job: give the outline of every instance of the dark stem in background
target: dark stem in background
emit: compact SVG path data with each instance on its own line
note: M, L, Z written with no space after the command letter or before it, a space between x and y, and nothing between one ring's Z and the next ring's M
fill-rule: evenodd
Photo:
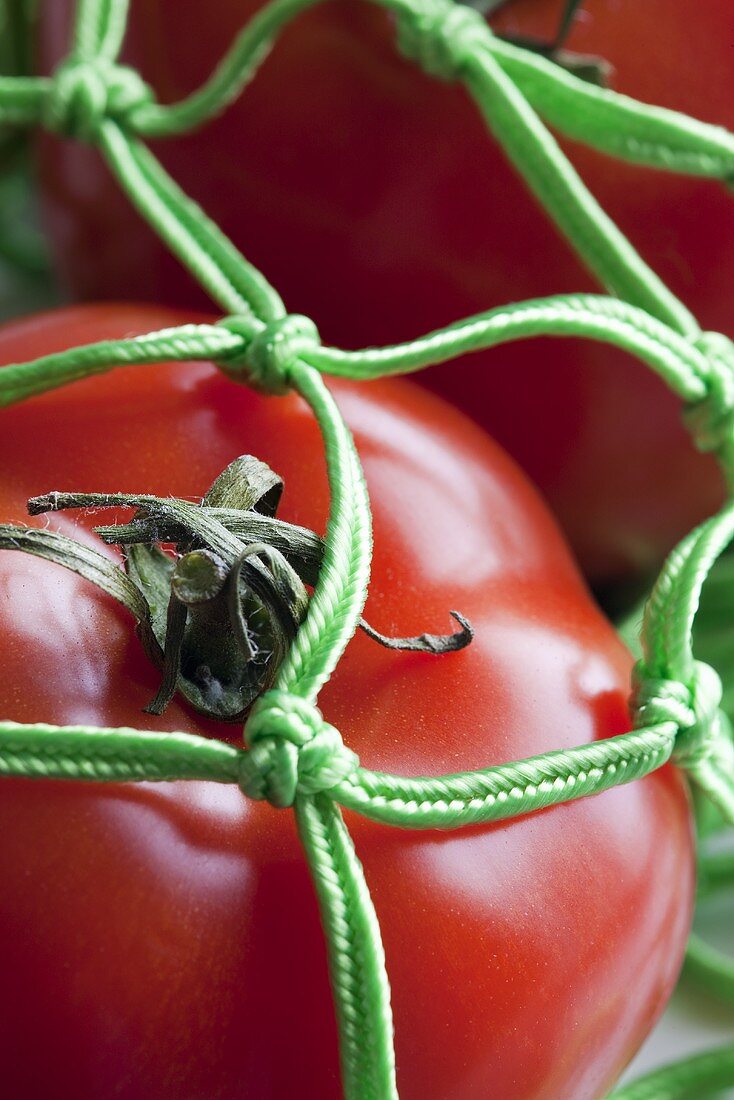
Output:
M513 44L539 54L554 62L575 76L588 82L603 87L608 85L612 69L611 64L599 56L582 54L564 49L576 17L583 4L583 0L568 0L562 7L561 15L555 35L550 42L530 36L499 33L498 37ZM515 0L461 0L469 6L474 8L491 21L492 15L512 5Z

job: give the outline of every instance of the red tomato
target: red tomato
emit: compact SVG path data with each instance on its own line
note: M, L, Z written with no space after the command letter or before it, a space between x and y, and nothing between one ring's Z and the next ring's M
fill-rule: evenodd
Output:
M290 813L247 801L237 789L202 783L101 786L18 780L3 781L0 805L0 965L3 975L0 1053L8 1096L235 1099L338 1098L336 1033L316 904ZM676 978L690 920L693 877L689 814L681 776L668 767L640 782L508 823L444 834L393 830L348 815L382 927L394 1001L399 1086L403 1100L473 1100L491 1093L507 1100L589 1100L604 1094L660 1013ZM406 382L333 387L359 445L374 503L375 563L367 614L378 629L404 634L447 628L450 607L470 615L477 635L469 649L442 657L390 653L357 636L321 698L324 712L368 765L405 774L433 774L484 766L625 731L630 657L590 600L546 509L511 460L459 414ZM195 496L243 449L257 454L286 476L283 517L322 531L327 507L322 446L313 419L299 398L266 398L234 385L207 364L121 370L0 413L0 520L23 522L25 497L52 488L115 489ZM60 568L14 552L0 559L1 715L16 720L138 725L233 734L174 703L160 720L139 713L158 685L124 614L90 586ZM180 316L150 307L72 308L8 326L0 336L0 363L180 322ZM95 518L87 515L75 527L82 538ZM53 518L68 533L75 522Z
M389 17L374 7L340 2L311 10L289 27L252 84L223 118L189 137L157 144L166 166L283 293L289 308L313 316L326 340L348 347L401 340L506 301L595 287L510 170L463 91L426 78L396 55ZM619 351L582 341L538 339L429 371L424 380L480 421L536 480L561 520L587 574L598 585L650 571L683 533L716 507L723 491L712 461L696 454L679 420L678 403L649 371ZM729 0L713 0L697 9L663 0L586 0L568 44L574 50L602 54L614 64L616 89L734 129L732 14ZM569 152L585 180L654 268L708 328L732 329L734 205L722 186L627 166L569 143ZM126 297L132 292L176 304L201 304L200 294L133 213L91 148L49 141L44 148L46 211L60 266L76 291L86 297ZM126 57L150 80L162 100L176 100L201 83L260 0L210 0L205 21L196 2L141 0L133 5ZM504 10L497 27L552 37L563 5L557 0L517 0ZM66 49L67 3L42 4L42 50L47 67Z

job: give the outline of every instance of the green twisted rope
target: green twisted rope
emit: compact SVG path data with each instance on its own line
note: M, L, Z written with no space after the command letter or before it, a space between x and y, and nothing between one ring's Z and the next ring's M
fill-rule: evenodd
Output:
M103 59L113 61L118 57L125 36L128 14L129 0L78 0L77 15L74 26L73 49L73 56Z
M695 404L706 399L710 364L696 347L641 310L614 299L588 295L539 299L497 308L400 345L359 351L345 351L316 344L299 354L303 362L328 375L365 379L405 374L469 353L540 335L598 339L630 352L653 368L686 403ZM0 404L6 405L113 368L162 361L215 360L231 374L250 374L248 347L261 325L238 318L227 318L218 325L190 324L124 340L106 341L49 355L33 362L5 366L0 375Z
M343 1089L347 1097L359 1097L363 1100L395 1100L398 1096L396 1081L390 994L378 921L360 863L338 807L323 796L298 798L295 806L299 835L311 868L322 912L333 988L339 991L336 1001Z
M160 733L127 728L61 727L46 724L26 725L4 721L0 726L0 774L8 776L19 775L35 778L86 780L97 782L116 782L136 780L165 781L186 778L228 783L237 782L241 751L227 744L183 733Z
M331 502L325 542L325 553L318 580L305 620L278 675L276 686L313 701L331 674L358 625L367 595L372 545L371 538L371 515L361 468L351 435L328 389L312 369L300 367L291 372L294 387L310 405L322 431L325 448Z
M258 271L244 259L234 246L200 208L181 191L146 147L129 137L111 120L101 126L99 133L100 148L117 179L133 203L178 258L216 302L228 313L253 314L261 320L271 320L284 314L285 309L279 296Z
M706 125L670 110L640 103L628 97L578 79L539 55L495 38L492 50L497 61L518 86L536 111L564 136L584 143L601 152L640 165L729 182L734 178L734 136L722 127Z
M125 341L110 341L5 368L0 374L0 403L8 404L114 367L168 360L214 359L226 373L276 393L293 387L311 406L324 439L331 499L324 558L307 615L273 689L258 700L245 727L245 749L185 734L0 723L0 774L96 781L198 779L239 784L246 795L293 808L321 906L337 1013L344 1089L348 1100L386 1100L397 1096L389 990L377 918L339 805L404 828L453 828L508 818L634 780L675 758L727 820L734 822L734 749L720 709L720 683L713 670L694 661L689 637L704 577L734 531L734 504L692 534L669 559L648 606L635 687L633 732L600 742L474 772L422 779L387 775L365 769L314 705L356 627L367 593L371 544L369 502L355 445L320 374L365 378L408 372L470 351L540 334L591 337L625 349L650 365L684 401L689 428L701 449L713 450L734 487L734 349L720 334L702 333L694 318L651 271L591 196L538 117L547 118L559 131L613 155L669 170L730 180L734 169L734 137L720 129L586 85L546 61L496 39L478 15L447 0L376 0L397 19L399 47L437 77L462 81L516 167L582 260L616 299L585 295L549 298L493 310L396 347L349 352L323 347L309 319L288 316L278 293L171 179L140 139L181 133L221 112L253 76L285 24L317 0L276 0L252 18L208 82L181 103L162 107L136 73L117 63L127 18L127 0L79 0L72 53L51 78L0 78L0 124L39 125L95 143L134 205L227 315L218 325L189 325ZM614 1095L621 1099L686 1095L682 1088L730 1083L731 1051L666 1071ZM234 536L212 520L212 536L225 553L234 552Z
M538 113L563 134L608 154L651 167L727 181L734 177L734 137L722 127L708 125L671 110L647 105L577 78L541 56L494 37L489 45L492 55ZM283 0L260 10L241 31L207 83L178 104L166 105L148 102L132 111L128 121L132 132L144 138L161 138L192 131L221 113L244 90L271 49L279 31L296 16L316 4L320 0ZM383 4L398 13L399 4Z
M734 1044L705 1053L656 1071L635 1082L612 1093L609 1100L700 1100L701 1096L716 1093L721 1089L734 1086Z
M706 943L700 935L694 932L690 936L687 948L684 973L697 983L715 992L721 999L734 1003L734 959ZM699 896L704 898L723 888L733 889L734 885L734 852L722 852L714 854L702 854L699 859Z

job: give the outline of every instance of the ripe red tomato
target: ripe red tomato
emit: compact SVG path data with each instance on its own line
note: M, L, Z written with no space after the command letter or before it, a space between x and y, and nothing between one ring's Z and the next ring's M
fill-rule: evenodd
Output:
M290 813L246 801L238 790L202 783L102 787L15 779L3 781L0 806L0 965L3 975L0 1045L5 1087L13 1096L156 1098L338 1098L335 1026L316 904ZM394 1000L399 1088L404 1100L475 1098L493 1093L507 1100L589 1100L604 1094L660 1013L675 980L689 924L693 877L689 814L681 776L668 767L642 781L508 823L444 834L393 830L348 816L381 922ZM376 628L405 635L445 628L454 606L471 618L477 635L469 649L443 657L386 652L364 637L355 638L321 700L324 712L368 765L406 774L434 774L488 765L625 731L630 657L592 603L545 508L512 462L462 416L408 383L333 387L359 445L374 503L375 564L367 613ZM208 364L122 370L36 399L0 413L0 520L23 522L25 497L52 488L115 489L195 496L240 451L258 454L286 477L283 517L322 530L327 506L322 446L311 415L298 397L266 398L229 382ZM159 720L139 713L158 685L123 612L72 574L19 553L0 555L0 630L3 671L0 714L16 720L138 725L232 734L175 703ZM153 308L117 306L70 309L9 325L0 336L0 363L178 323L180 316ZM85 516L75 530L83 538L95 517ZM68 532L75 523L62 515L53 521Z
M353 347L408 338L506 301L594 287L514 175L462 91L431 80L397 57L389 17L372 6L342 3L319 6L290 25L252 84L221 119L189 137L157 143L165 165L284 294L288 308L312 315L327 341ZM582 341L537 339L429 371L423 379L485 425L540 486L560 519L587 574L597 585L651 570L682 534L717 506L722 486L712 461L696 454L679 420L679 404L650 372L619 351ZM568 47L608 57L615 67L614 88L734 129L732 22L729 0L713 0L696 10L664 0L585 0ZM569 152L589 186L656 270L707 327L731 333L734 205L723 187L624 165L569 143ZM139 222L92 149L53 141L44 146L46 210L60 265L72 286L84 297L128 297L131 292L175 304L201 304L192 282ZM260 0L211 0L203 21L198 3L177 0L133 2L126 57L151 81L162 101L177 99L200 84ZM558 0L514 0L495 21L499 29L551 38L563 6ZM42 4L42 50L46 67L66 49L68 3Z

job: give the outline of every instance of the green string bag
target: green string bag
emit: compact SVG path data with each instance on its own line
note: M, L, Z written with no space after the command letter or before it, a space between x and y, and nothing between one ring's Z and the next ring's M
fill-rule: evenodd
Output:
M205 779L238 785L246 796L292 810L322 910L338 1024L343 1087L348 1100L397 1097L389 987L377 916L340 809L344 807L388 825L412 829L456 828L511 818L630 782L674 760L724 821L734 824L734 749L717 672L693 656L692 632L702 587L714 563L734 536L733 503L691 533L671 555L647 604L634 682L632 731L619 737L506 765L429 779L380 774L366 769L316 707L318 696L359 624L367 590L371 548L369 503L356 449L321 375L369 378L410 372L470 351L534 335L566 335L609 342L634 354L659 374L681 398L696 445L717 455L730 489L734 481L734 348L721 334L703 332L689 312L654 275L585 188L538 116L540 111L558 130L605 152L643 164L726 180L734 173L734 138L726 132L581 82L543 59L495 38L477 13L447 0L387 0L402 52L438 78L463 82L492 132L564 236L610 294L553 297L492 310L399 346L353 352L323 347L310 320L288 314L277 293L170 179L143 141L185 131L218 113L252 76L282 28L314 0L275 0L249 22L210 80L184 102L162 107L138 75L117 63L127 17L126 0L80 0L71 55L52 77L0 77L0 124L42 127L95 144L137 209L227 315L219 325L199 325L81 348L6 368L0 374L0 401L5 405L114 367L167 360L214 359L232 376L275 394L294 389L310 406L323 436L331 500L328 528L313 595L273 683L248 711L244 749L215 740L126 729L65 728L0 722L1 774L109 781ZM615 1093L616 1098L686 1096L734 1083L734 1058L730 1048L662 1072Z

